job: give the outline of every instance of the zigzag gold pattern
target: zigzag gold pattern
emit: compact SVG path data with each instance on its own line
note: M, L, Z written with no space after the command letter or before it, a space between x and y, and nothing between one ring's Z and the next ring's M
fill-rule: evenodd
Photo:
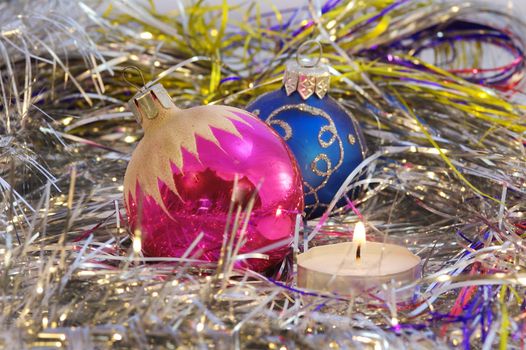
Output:
M144 136L133 153L124 178L125 197L127 202L130 193L135 199L135 187L138 182L144 195L153 197L158 204L165 209L157 181L161 181L169 187L175 194L179 195L173 180L172 164L182 172L184 167L183 160L183 148L200 161L197 145L196 138L198 136L212 142L221 150L221 144L212 131L212 127L221 130L241 138L243 138L232 121L236 121L250 126L250 124L234 113L235 108L216 105L212 106L202 106L184 110L172 108L160 112L159 116L153 120L146 130Z

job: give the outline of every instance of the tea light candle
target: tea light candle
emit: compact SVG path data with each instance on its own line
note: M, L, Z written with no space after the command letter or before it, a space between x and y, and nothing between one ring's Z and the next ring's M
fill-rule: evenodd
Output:
M298 287L348 294L380 287L383 283L393 282L406 282L414 280L421 276L420 258L412 253L406 248L399 245L376 242L367 242L365 238L365 226L360 222L356 225L352 243L348 242L315 247L297 256L298 270Z

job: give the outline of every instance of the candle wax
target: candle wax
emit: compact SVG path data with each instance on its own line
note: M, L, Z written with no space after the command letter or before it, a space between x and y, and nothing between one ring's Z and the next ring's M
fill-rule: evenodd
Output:
M373 242L361 243L361 257L358 262L356 258L357 243L351 242L337 245L332 245L315 247L310 250L311 254L308 258L300 259L302 267L329 274L362 276L369 275L381 276L394 274L411 269L420 262L420 259L405 248L397 245Z
M297 256L298 270L298 287L347 294L368 290L375 294L374 290L381 291L382 284L394 282L400 283L413 281L421 276L420 258L412 253L405 247L392 244L373 242L361 243L361 258L357 261L356 254L358 243L350 242L315 247ZM413 295L410 290L407 296Z

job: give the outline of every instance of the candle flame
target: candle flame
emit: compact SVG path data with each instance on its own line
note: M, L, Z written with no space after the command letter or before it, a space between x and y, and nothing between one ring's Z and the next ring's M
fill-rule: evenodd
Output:
M353 242L360 244L362 244L366 242L366 236L365 227L363 223L364 222L359 221L355 226L353 236Z
M357 244L356 255L356 263L360 263L361 259L362 251L362 245L364 245L366 241L366 236L364 223L360 221L355 225L355 227L353 235L353 242Z

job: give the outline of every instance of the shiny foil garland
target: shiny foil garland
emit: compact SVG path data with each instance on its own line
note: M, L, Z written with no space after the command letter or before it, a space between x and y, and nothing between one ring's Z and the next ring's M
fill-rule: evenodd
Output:
M479 23L478 31L519 53L524 49L515 29L522 26L507 14L472 2L374 1L333 1L267 13L259 11L257 2L240 8L194 5L162 15L133 0L92 3L31 1L2 4L0 46L2 65L1 92L0 185L3 203L0 213L0 345L5 348L185 348L214 346L221 349L268 348L434 348L447 346L521 348L524 337L524 295L526 280L523 239L525 232L525 191L524 108L491 88L491 81L478 81L474 71L454 72L454 65L439 68L414 55L426 42L436 40L436 22ZM250 98L277 87L284 62L306 38L321 38L333 73L332 94L355 115L362 115L371 154L347 180L342 192L365 186L364 195L339 210L303 227L297 222L294 252L316 245L348 240L355 221L365 219L370 240L389 239L408 246L424 260L424 278L408 286L385 286L389 298L381 300L365 295L358 299L297 289L294 285L294 253L269 276L233 269L237 256L225 256L220 267L194 258L145 258L140 255L140 242L130 240L122 216L122 177L132 146L141 135L124 103L132 93L119 74L128 65L140 66L149 81L184 59L193 57L193 61L162 80L181 107L219 101L242 107ZM521 89L514 85L524 68L519 64L494 68L498 87L510 95ZM412 300L398 300L397 295L417 287ZM390 60L383 47L395 48ZM242 22L232 15L241 12Z

